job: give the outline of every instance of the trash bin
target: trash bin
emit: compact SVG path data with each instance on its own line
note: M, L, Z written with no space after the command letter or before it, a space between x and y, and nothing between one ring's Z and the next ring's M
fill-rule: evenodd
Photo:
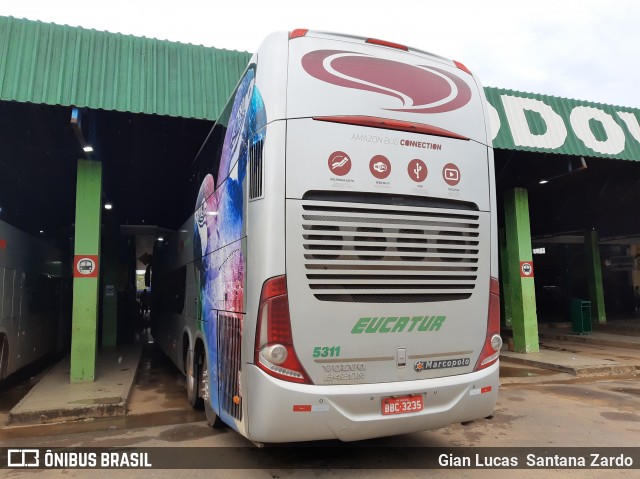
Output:
M591 303L592 302L572 297L570 305L570 312L572 328L572 332L576 334L586 334L592 332L591 311Z

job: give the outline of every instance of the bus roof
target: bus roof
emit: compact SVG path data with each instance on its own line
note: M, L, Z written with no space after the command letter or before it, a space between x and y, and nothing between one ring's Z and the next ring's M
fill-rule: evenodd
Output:
M405 45L385 40L369 37L363 37L336 33L311 30L294 30L294 32L305 32L304 35L299 34L296 36L303 36L321 39L344 41L352 43L378 45L384 47L394 48L403 47L399 48L409 53L420 55L436 61L440 61L449 65L454 66L454 61L450 59L430 52Z

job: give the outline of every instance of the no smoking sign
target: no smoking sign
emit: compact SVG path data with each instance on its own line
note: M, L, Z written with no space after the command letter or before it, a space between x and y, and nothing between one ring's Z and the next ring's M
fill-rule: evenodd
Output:
M522 261L524 262L520 262L520 276L523 277L533 277L534 270L533 269L533 263L530 261Z

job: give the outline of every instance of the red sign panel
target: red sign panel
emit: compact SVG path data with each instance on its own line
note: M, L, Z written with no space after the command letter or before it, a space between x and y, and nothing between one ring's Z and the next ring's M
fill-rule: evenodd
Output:
M533 277L534 273L533 266L533 262L531 261L523 261L525 262L520 262L520 276L523 277Z
M7 247L7 241L4 239L0 239L0 249L6 249Z
M293 405L293 412L311 412L312 410L312 406L310 405Z
M74 255L74 278L98 278L98 255Z

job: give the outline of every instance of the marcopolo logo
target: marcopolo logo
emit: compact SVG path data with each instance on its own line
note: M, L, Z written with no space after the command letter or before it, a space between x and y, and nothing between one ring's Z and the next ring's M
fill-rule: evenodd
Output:
M406 316L404 317L366 317L358 319L351 331L352 334L392 333L413 332L422 332L439 331L446 319L446 316L416 316L410 317Z
M414 365L414 369L416 372L420 372L424 370L442 369L469 366L470 362L470 358L452 358L454 359L438 360L420 360L416 361Z
M302 66L309 75L324 82L343 87L377 93L397 99L398 107L384 108L390 111L421 113L440 113L452 111L463 107L470 101L472 94L470 88L463 79L448 71L433 66L415 65L384 59L361 53L336 50L317 50L305 54L301 61Z

